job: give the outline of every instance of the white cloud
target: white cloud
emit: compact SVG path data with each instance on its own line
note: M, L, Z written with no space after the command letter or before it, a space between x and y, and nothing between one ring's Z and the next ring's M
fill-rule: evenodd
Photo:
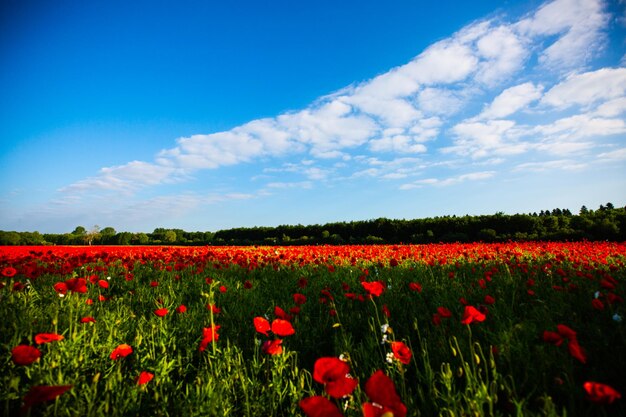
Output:
M444 40L433 45L404 67L403 70L419 83L428 85L437 84L449 84L464 80L477 69L478 59L469 46L460 43L455 40Z
M539 58L540 63L550 68L561 68L568 69L587 62L597 51L602 49L605 39L604 29L607 23L608 17L603 11L603 2L599 0L557 0L546 4L530 17L522 20L516 26L516 30L527 36L545 36L560 35L555 41L541 52Z
M145 186L155 185L164 183L173 182L184 177L184 171L170 166L148 163L140 161L132 161L124 165L101 168L97 176L78 181L68 186L62 188L58 191L65 193L108 191L119 191L127 193L134 191Z
M605 117L613 117L621 115L626 112L626 97L621 97L616 99L608 101L600 105L593 113L594 116Z
M407 190L418 188L425 186L449 186L468 181L477 181L490 179L495 175L495 171L484 171L478 172L469 173L443 179L431 178L424 179L401 185L398 189Z
M525 47L521 38L513 32L511 28L507 26L498 26L481 37L476 44L477 51L482 60L475 78L480 82L488 85L492 85L510 76L521 68L524 60L528 57L528 52Z
M378 128L377 124L369 118L362 115L354 114L350 105L338 98L330 102L322 104L319 108L311 108L295 113L284 114L277 118L277 123L299 142L308 145L313 156L326 154L330 152L337 154L339 150L358 146L364 143L377 132Z
M239 130L234 130L206 135L197 135L178 139L178 147L162 153L162 156L169 156L181 167L188 170L211 169L248 161L265 153L264 144L261 140L255 138L251 135Z
M478 117L480 119L496 119L508 116L524 108L529 104L539 99L543 90L542 86L535 86L532 82L528 82L504 90L501 94L496 97L492 102Z
M468 155L474 158L483 158L489 156L500 155L511 155L525 152L528 148L526 144L516 140L518 133L514 130L515 122L508 120L492 120L485 122L476 122L468 121L459 123L452 128L452 132L456 135L453 146L442 149L445 152L451 152L461 155Z
M426 113L449 116L457 112L463 106L463 100L459 97L455 91L441 88L433 88L429 87L422 90L417 97L417 101L419 105L419 109Z
M577 161L562 159L564 160L557 160L538 162L531 162L519 164L512 171L522 171L526 172L530 171L535 172L542 172L556 170L565 170L569 171L580 170L589 166L585 163L575 162Z
M366 114L370 117L380 119L380 123L386 126L397 127L407 127L422 116L421 112L415 108L411 101L398 98L389 98L366 94L358 90L355 94L344 99L348 103L354 105L358 110Z
M273 182L266 184L266 188L277 189L290 189L294 188L303 189L308 189L312 188L313 184L311 181L302 181L298 182Z
M615 161L626 161L626 148L623 148L619 149L607 152L601 153L598 155L598 159L602 160Z
M559 108L566 108L576 104L584 106L590 105L601 101L623 97L626 92L626 68L603 68L598 70L584 73L571 75L562 82L556 85L547 92L540 102Z
M626 133L626 122L621 119L616 119L593 117L586 114L582 114L560 119L550 124L537 126L531 132L541 135L548 140L563 142L568 142L587 137L616 135L617 134Z
M394 135L375 140L370 141L369 146L370 149L375 152L386 152L409 153L419 153L426 152L426 147L422 144L415 141L412 136L402 135Z

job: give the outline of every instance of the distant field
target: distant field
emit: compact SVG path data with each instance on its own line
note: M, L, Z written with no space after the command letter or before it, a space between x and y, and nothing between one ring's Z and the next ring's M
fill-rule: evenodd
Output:
M116 416L434 416L514 415L523 416L601 416L626 415L623 394L626 390L626 345L625 312L626 244L605 242L551 243L526 242L499 244L466 244L252 247L168 247L76 246L0 247L0 405L3 415Z

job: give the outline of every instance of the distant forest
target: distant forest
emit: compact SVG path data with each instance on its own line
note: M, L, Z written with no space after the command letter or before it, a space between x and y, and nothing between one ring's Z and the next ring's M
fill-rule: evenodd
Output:
M79 225L72 233L57 234L44 234L33 232L0 231L0 245L302 245L325 244L376 244L391 243L484 242L542 240L556 241L595 240L626 241L626 207L616 208L610 202L594 210L582 206L578 214L573 214L567 209L542 210L538 213L508 215L500 212L492 215L464 216L445 216L412 220L379 218L374 220L329 223L322 225L282 225L275 227L247 227L227 229L214 232L189 232L179 229L156 228L152 233L117 232L112 226L100 229L97 225L89 229Z

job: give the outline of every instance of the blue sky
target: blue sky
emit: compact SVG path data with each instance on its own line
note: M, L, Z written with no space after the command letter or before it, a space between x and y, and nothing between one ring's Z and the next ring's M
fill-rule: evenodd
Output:
M591 208L610 201L619 206L626 205L626 3L622 0L486 1L305 1L241 2L143 1L127 2L3 0L0 11L0 229L62 233L79 226L112 226L118 230L151 231L157 227L174 227L192 231L251 226L452 215L532 212L559 207L577 211L584 204Z

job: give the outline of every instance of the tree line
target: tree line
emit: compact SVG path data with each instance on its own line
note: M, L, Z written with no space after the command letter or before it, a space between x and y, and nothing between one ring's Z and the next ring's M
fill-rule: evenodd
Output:
M212 232L188 232L181 229L156 228L152 233L117 232L112 226L100 229L97 225L89 229L79 225L71 233L57 234L44 234L33 232L0 231L0 245L277 245L420 243L453 242L485 242L539 240L561 241L568 240L597 240L626 241L626 207L616 208L610 202L594 210L582 206L578 214L573 214L567 209L543 210L537 213L507 215L501 212L491 215L440 216L413 220L380 218L372 220L328 223L321 225L282 225L274 227L248 227L234 228Z

